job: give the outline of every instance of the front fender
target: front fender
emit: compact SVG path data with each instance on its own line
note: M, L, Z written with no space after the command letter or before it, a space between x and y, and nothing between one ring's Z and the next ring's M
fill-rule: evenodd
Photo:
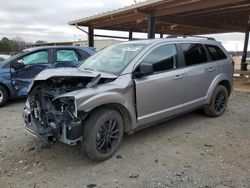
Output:
M134 129L137 127L136 113L133 105L124 97L120 94L115 92L104 92L106 93L101 93L94 96L88 99L82 103L77 106L78 110L81 111L89 112L94 109L100 106L105 105L112 104L116 104L120 105L124 108L125 108L129 115L131 120L131 128Z
M222 73L222 74L217 75L212 82L208 90L206 97L206 104L209 104L211 100L213 92L218 84L222 81L226 81L225 80L229 82L230 84L231 85L232 85L232 81L230 80L226 74Z
M8 69L4 70L6 71L0 70L0 84L6 87L8 90L10 97L12 97L16 95L16 91L12 82L10 74L7 70Z

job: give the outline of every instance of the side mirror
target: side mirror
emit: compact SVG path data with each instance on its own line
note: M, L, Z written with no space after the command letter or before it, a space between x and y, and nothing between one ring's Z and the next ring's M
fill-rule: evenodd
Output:
M20 69L25 68L25 65L23 60L21 58L20 60L12 62L11 64L11 68L13 68L17 70Z
M141 77L146 76L152 74L153 74L154 70L153 69L153 65L151 64L141 63L135 72L135 76L137 77Z

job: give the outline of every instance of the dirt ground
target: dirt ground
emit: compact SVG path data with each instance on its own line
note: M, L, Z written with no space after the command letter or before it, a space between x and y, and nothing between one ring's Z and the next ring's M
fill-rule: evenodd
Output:
M250 78L242 77L235 77L234 80L234 89L235 91L250 92Z
M195 112L159 125L142 130L130 136L126 135L119 150L112 159L99 163L93 162L79 154L79 147L72 147L59 143L57 143L50 148L45 148L41 141L29 135L24 131L24 127L21 115L24 104L24 100L15 100L11 102L5 107L0 109L0 188L19 187L42 187L80 187L85 188L102 187L111 188L115 187L142 188L188 187L193 188L225 188L230 187L241 188L245 187L250 188L250 93L237 92L233 92L227 110L224 115L218 118L210 118L205 116L200 112Z

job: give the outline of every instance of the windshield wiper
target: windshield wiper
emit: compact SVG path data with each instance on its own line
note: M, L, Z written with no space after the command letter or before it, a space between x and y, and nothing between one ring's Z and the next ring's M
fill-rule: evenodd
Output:
M84 68L84 70L96 71L96 70L89 68Z

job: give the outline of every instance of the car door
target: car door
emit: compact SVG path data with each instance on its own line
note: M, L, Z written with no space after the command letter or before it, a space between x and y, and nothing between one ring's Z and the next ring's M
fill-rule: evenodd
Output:
M154 73L147 76L134 79L136 91L136 102L138 121L138 126L143 125L158 121L179 113L180 111L180 105L182 104L184 88L184 81L183 83L184 76L183 71L180 66L178 59L179 59L176 47L174 44L164 44L154 48L149 52L142 58L141 63L151 64L153 65Z
M210 57L207 52L203 45L203 44L190 43L186 43L184 44L180 44L183 51L183 60L185 61L185 65L186 85L184 98L183 103L183 111L186 111L204 105L204 103L206 99L206 95L211 84L213 80L217 74L217 70L216 63L210 60Z
M80 62L80 54L74 49L68 49L64 48L66 49L55 49L54 52L54 58L55 60L53 64L53 67L76 67Z
M17 94L17 96L22 96L27 95L29 85L37 74L46 69L51 67L51 65L50 50L38 50L40 51L36 51L28 53L21 57L16 60L15 61L23 63L24 65L21 69L12 70L12 78Z

